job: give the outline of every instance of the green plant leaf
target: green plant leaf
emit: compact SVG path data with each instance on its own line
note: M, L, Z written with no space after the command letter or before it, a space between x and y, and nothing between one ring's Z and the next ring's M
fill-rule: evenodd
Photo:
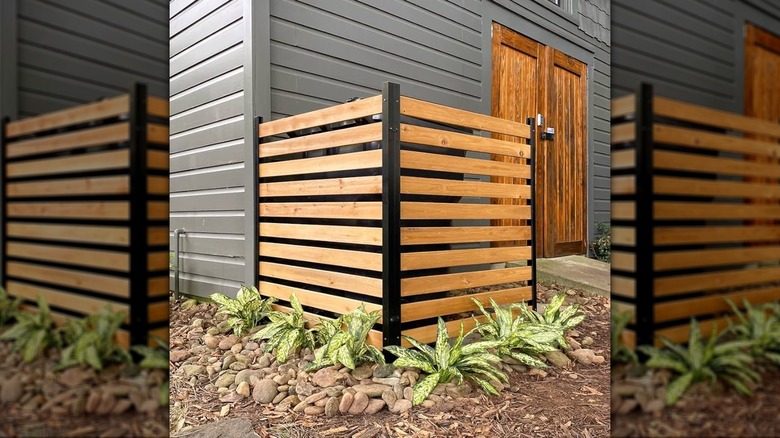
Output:
M417 382L413 390L413 405L415 406L420 405L424 401L437 385L439 383L440 375L439 373L434 373L426 376Z
M675 404L691 384L693 381L693 373L685 373L669 383L666 392L666 405L670 406Z

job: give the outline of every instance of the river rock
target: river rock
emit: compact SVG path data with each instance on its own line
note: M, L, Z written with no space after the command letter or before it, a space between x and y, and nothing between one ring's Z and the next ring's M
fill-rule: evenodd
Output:
M226 373L219 376L214 384L217 388L224 387L228 387L234 383L235 381L235 376L237 375L230 373Z
M295 393L299 395L309 396L310 395L314 392L314 386L307 382L298 382L295 386Z
M249 397L250 393L251 393L249 384L247 382L243 381L238 384L236 388L236 393L240 394L243 398Z
M309 406L304 409L304 414L309 415L314 415L312 416L320 415L324 413L325 409L324 407L316 406Z
M359 384L352 387L355 391L364 393L371 398L376 397L380 397L385 390L393 389L390 386L376 383L369 384Z
M252 393L253 399L259 403L266 404L271 402L275 398L278 393L277 389L278 385L274 381L267 379L262 379L259 383L254 389Z
M186 350L182 349L174 349L169 352L169 360L172 362L177 363L182 361L188 357L190 353Z
M545 352L545 357L555 366L559 368L570 368L572 364L571 360L563 353L557 350L549 352Z
M382 400L386 403L389 409L392 409L397 399L395 392L391 390L385 390L382 394L381 396Z
M412 402L409 400L403 399L399 399L401 400L397 400L391 412L398 414L402 414L408 412L412 407Z
M366 393L358 391L355 395L351 406L348 411L351 414L359 414L363 412L368 407L369 403L369 397Z
M12 403L18 401L22 397L23 393L23 388L21 380L17 376L9 380L5 381L0 389L0 403Z
M386 378L392 376L396 368L393 364L385 364L384 365L380 365L375 368L373 372L373 377Z
M181 367L181 369L187 377L188 376L195 376L199 374L202 374L206 372L206 368L205 367L201 365L197 365L189 364L190 365L185 365Z
M322 387L331 387L344 380L345 378L344 374L340 373L332 367L328 367L319 370L315 373L312 379L312 384Z
M365 364L358 367L350 373L355 379L360 380L366 379L372 377L373 373L373 368L369 364Z
M220 341L219 338L211 334L207 334L202 337L203 344L204 343L208 348L212 349L216 349L219 345Z
M385 405L385 401L381 399L371 399L368 405L364 411L364 414L370 415L375 414L381 410Z
M354 400L354 395L350 392L345 392L342 397L339 404L339 411L343 414L348 412Z
M238 342L238 338L234 335L229 335L220 340L218 345L219 349L224 350L229 350Z
M308 404L313 404L325 398L326 397L326 393L324 391L320 391L320 392L315 393L307 397L305 400Z
M339 397L329 397L326 403L324 412L327 417L332 417L336 415L339 411Z

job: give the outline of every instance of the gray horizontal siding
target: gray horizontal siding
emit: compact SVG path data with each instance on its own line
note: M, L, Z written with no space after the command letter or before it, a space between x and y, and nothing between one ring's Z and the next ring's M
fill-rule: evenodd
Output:
M48 0L19 0L17 8L19 116L32 116L123 93L136 81L147 83L151 95L168 96L167 25L165 19L166 2L162 0L140 0L131 9L126 3L107 0L82 0L78 2L60 2Z
M379 93L383 81L398 81L406 94L467 109L477 109L482 98L481 75L481 18L451 2L412 2L373 0L326 2L310 0L297 1L279 0L270 3L271 73L271 106L274 117L296 114L341 102L353 96L366 96Z
M244 277L244 184L243 139L244 89L243 50L244 26L241 0L202 0L198 1L178 0L171 3L170 40L170 102L171 106L170 139L171 163L170 186L170 229L183 228L188 232L181 237L180 291L205 296L215 292L232 293Z

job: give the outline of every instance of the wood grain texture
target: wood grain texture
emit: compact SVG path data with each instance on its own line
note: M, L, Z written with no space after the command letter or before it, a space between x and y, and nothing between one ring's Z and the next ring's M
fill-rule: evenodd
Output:
M7 226L8 236L13 237L70 242L79 242L125 246L129 244L129 229L125 227L95 226L41 224L29 223L9 222Z
M126 252L97 250L76 248L72 247L10 241L7 245L7 255L27 259L54 262L61 262L81 266L114 270L125 272L129 272L129 254ZM167 267L167 251L165 257Z
M123 122L109 125L79 130L71 132L12 142L7 145L6 158L16 158L54 152L59 152L129 141L129 123Z
M369 312L382 309L380 305L313 291L278 284L266 281L259 281L259 292L265 296L271 296L284 301L289 301L290 295L294 293L302 305L332 312L339 314L347 314L365 304L365 310ZM380 317L379 323L383 322Z
M400 127L401 135L401 142L405 143L426 145L459 150L509 156L519 158L530 158L530 146L526 144L513 142L492 138L481 137L474 135L456 133L402 123Z
M7 185L7 192L8 198L21 197L71 196L94 195L116 195L129 193L129 176L114 176L83 178L76 178L36 181L12 182ZM168 194L167 178L165 178L165 193Z
M428 202L401 202L401 219L512 219L519 218L526 219L530 219L531 215L531 207L526 205L499 205L469 204L461 203L455 204Z
M461 181L433 178L401 176L401 194L408 194L469 197L507 198L522 199L529 199L531 195L531 190L529 185L522 185L468 181Z
M382 220L382 206L381 202L287 202L285 203L259 203L259 216L264 217L309 218L353 219L378 220Z
M526 124L484 115L428 102L408 97L401 96L401 114L407 116L435 122L502 134L529 139L530 127Z
M520 239L528 239L532 236L530 227L510 227L488 226L486 227L405 227L401 228L401 245L443 244L464 243L488 242L507 241L516 241Z
M406 278L401 279L401 296L411 296L430 293L447 291L523 281L531 280L531 267L518 267L512 268L466 272Z
M110 151L97 152L74 156L60 157L13 163L6 165L7 177L12 178L26 176L38 176L77 172L84 172L104 170L125 169L129 168L129 150L108 150Z
M259 224L259 232L261 237L272 237L330 242L348 243L357 244L374 245L378 246L382 244L382 229L378 227L374 228L370 227L337 226L298 224L266 223L264 222Z
M259 242L259 253L261 257L267 257L280 258L294 260L360 269L364 269L377 272L381 272L382 268L382 257L381 253L375 253L327 248L321 248L309 246L284 244L267 242Z
M531 258L530 247L524 247L485 248L419 252L409 253L402 253L401 258L401 270L403 271L472 265L512 261L527 260Z
M337 155L291 160L286 161L263 163L259 165L259 178L293 175L300 175L325 172L378 168L382 165L382 150L371 150L369 151L357 152Z
M756 268L745 270L727 270L697 274L692 274L658 278L654 279L654 294L659 297L674 295L689 292L695 292L761 284L780 280L780 268L774 267Z
M759 305L763 303L777 301L780 297L780 287L765 287L757 289L749 289L734 293L718 294L670 301L654 304L654 317L656 322L663 322L691 318L720 313L732 313L731 309L726 300L732 301L738 307L744 309L743 300L748 300L753 305Z
M710 226L705 228L699 227L657 227L654 233L654 244L659 245L709 244L737 242L755 242L780 239L780 227L774 226Z
M707 157L695 154L655 150L653 154L654 166L658 169L710 173L715 174L775 178L780 177L780 166L767 163L752 162L738 159L715 157Z
M55 202L12 202L7 204L7 217L22 218L60 218L106 220L128 220L130 212L129 202L123 201L67 202L59 201Z
M55 289L38 286L18 281L8 281L8 293L13 296L20 297L33 301L37 300L39 294L43 295L49 305L76 312L83 314L96 314L104 308L109 305L113 312L124 312L126 316L123 323L130 323L129 315L130 309L128 305L119 302L96 298L75 293L59 291Z
M316 127L332 123L360 118L376 114L382 113L382 96L378 95L356 101L328 107L323 109L302 114L292 117L288 117L260 124L259 127L259 137L263 138L289 132L312 127Z
M655 176L653 180L654 192L658 194L692 196L733 197L738 198L761 199L780 199L780 185L724 181L717 181L693 178L672 177L664 176Z
M58 285L66 286L118 297L129 298L129 279L107 275L91 273L69 269L41 266L29 263L17 262L7 262L6 267L8 276L12 277L40 281L44 279L48 281L54 281Z
M123 95L97 102L85 104L59 111L49 113L39 116L27 118L9 123L6 127L6 136L10 138L81 123L113 117L129 113L129 95Z
M374 297L382 297L382 282L381 278L375 278L324 270L261 261L259 264L259 272L261 276L270 277L330 288L348 291Z
M635 220L636 212L636 207L634 201L614 201L614 199L611 203L611 218L614 220Z
M611 105L611 118L619 118L624 117L628 115L634 114L636 109L636 96L632 94L617 98L613 98L610 103Z
M264 158L297 153L322 150L330 148L353 145L357 145L374 141L381 141L382 133L382 123L373 123L368 125L361 125L349 128L341 129L334 131L329 131L293 138L264 143L259 144L259 157Z
M259 196L262 198L284 196L316 196L339 195L372 194L382 194L382 179L381 175L373 176L308 180L270 183L261 183L259 186Z
M472 298L480 301L483 305L490 306L490 299L495 300L497 304L501 305L528 301L532 298L531 287L520 287L515 288L472 294L435 299L402 304L401 307L401 318L402 322L416 321L422 319L479 310L472 300Z
M401 169L415 169L470 174L476 174L492 176L499 176L529 179L531 174L530 166L518 164L471 158L456 157L427 153L401 150Z
M655 219L676 219L687 220L700 219L704 220L717 219L772 219L780 217L780 205L736 205L732 203L681 202L663 201L655 201L653 209Z

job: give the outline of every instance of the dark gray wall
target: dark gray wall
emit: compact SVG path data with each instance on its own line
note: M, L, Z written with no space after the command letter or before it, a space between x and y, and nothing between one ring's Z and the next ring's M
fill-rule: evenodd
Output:
M234 292L239 282L252 281L256 266L244 266L245 255L256 249L255 217L243 213L256 209L256 181L244 163L252 158L249 144L252 116L279 118L340 103L351 97L379 94L383 81L398 81L404 94L481 113L490 114L491 21L499 21L589 64L589 214L591 225L609 219L609 0L562 0L565 11L546 0L414 0L274 0L270 2L243 0L174 0L170 3L171 41L171 229L185 227L181 290L190 293ZM241 17L248 22L241 38ZM235 2L244 4L242 14Z
M175 0L170 3L170 102L171 109L170 134L170 231L183 227L188 233L181 239L180 286L182 291L202 295L218 292L234 291L244 281L245 187L244 151L248 148L244 140L244 52L245 22L243 18L245 0Z
M167 2L163 0L138 0L131 3L121 0L83 0L66 2L51 0L3 0L17 2L17 83L18 115L24 117L61 109L103 97L109 97L126 92L133 82L140 81L148 84L151 95L167 96Z
M653 83L656 93L690 102L739 113L743 111L743 29L746 20L769 30L780 34L780 2L769 0L698 0L694 1L656 0L635 1L631 0L613 0L613 85L612 90L614 98L633 92L642 81Z

